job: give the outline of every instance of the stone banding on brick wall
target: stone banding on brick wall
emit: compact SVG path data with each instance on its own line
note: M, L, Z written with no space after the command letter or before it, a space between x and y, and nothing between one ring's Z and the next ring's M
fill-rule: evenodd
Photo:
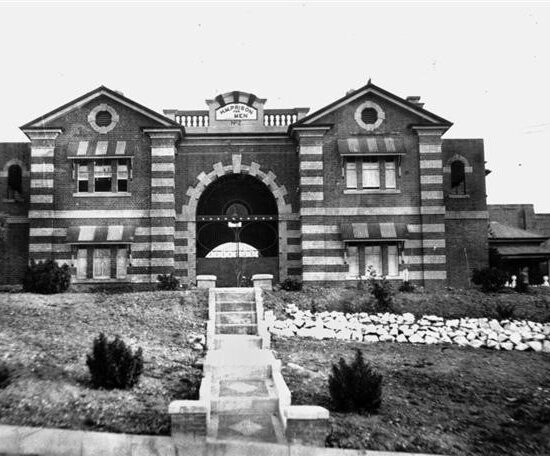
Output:
M335 339L356 341L369 343L386 342L429 344L447 343L478 348L484 347L499 350L528 350L550 352L550 323L541 323L522 320L499 320L484 318L472 318L446 319L428 314L417 320L411 312L400 315L387 313L374 315L365 313L351 314L344 314L340 312L324 312L313 314L309 311L301 311L294 305L290 305L285 309L290 318L285 320L276 320L271 312L265 312L265 319L269 330L272 334L284 337L311 337L317 339Z

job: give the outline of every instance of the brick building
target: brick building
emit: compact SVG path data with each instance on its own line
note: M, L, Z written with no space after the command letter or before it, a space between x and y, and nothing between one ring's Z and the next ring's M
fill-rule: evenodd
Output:
M158 274L174 273L186 282L194 282L198 274L216 274L219 285L235 285L240 275L271 272L277 281L295 277L306 283L344 285L364 276L369 265L382 275L427 286L468 284L469 270L488 264L487 215L483 142L476 139L441 139L452 123L424 109L419 97L401 98L370 83L311 114L307 108L266 109L266 100L244 92L230 92L206 101L207 110L164 110L164 116L102 86L22 126L31 144L0 144L0 220L2 224L1 283L19 283L28 259L52 259L71 265L74 283L154 283Z

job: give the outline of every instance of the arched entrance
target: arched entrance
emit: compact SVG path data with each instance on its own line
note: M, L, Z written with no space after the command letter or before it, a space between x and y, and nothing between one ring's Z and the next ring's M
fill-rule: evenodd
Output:
M217 276L217 286L231 286L250 285L251 275L262 273L273 274L276 284L279 278L279 256L278 211L277 202L272 192L263 182L248 174L228 174L219 177L206 187L198 200L196 211L196 242L197 274L212 274ZM254 255L242 255L244 244L248 253L252 248L258 253ZM215 250L216 254L210 254Z

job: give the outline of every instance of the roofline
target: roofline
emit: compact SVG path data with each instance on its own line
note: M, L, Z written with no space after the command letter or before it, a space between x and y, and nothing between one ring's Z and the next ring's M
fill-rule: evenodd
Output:
M401 104L404 108L408 109L433 122L449 127L453 125L451 122L421 107L387 91L375 85L369 81L366 85L340 98L326 106L318 110L299 120L295 125L302 124L316 119L329 113L343 105L348 103L361 96L368 91L371 91L385 98L388 98L398 104Z
M145 115L155 120L168 126L176 127L181 129L182 126L164 115L152 110L149 108L126 97L125 96L102 85L95 89L86 93L43 115L42 115L20 127L20 129L45 128L42 126L36 126L35 124L43 123L53 120L78 106L82 106L100 95L106 95L127 106L136 110L140 111Z

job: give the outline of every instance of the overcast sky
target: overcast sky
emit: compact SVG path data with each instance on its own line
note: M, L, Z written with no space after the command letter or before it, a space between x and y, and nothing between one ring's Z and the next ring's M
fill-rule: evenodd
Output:
M487 167L493 171L487 178L489 203L534 203L537 212L550 212L550 4L470 4L455 5L415 4L313 3L259 4L255 3L192 4L103 4L72 6L65 4L0 4L0 141L26 141L17 127L100 85L123 91L125 95L160 112L166 108L205 109L204 100L230 90L245 90L267 100L267 108L307 106L315 110L344 95L348 89L361 87L371 77L374 83L402 97L421 95L427 109L455 123L446 138L484 138Z

